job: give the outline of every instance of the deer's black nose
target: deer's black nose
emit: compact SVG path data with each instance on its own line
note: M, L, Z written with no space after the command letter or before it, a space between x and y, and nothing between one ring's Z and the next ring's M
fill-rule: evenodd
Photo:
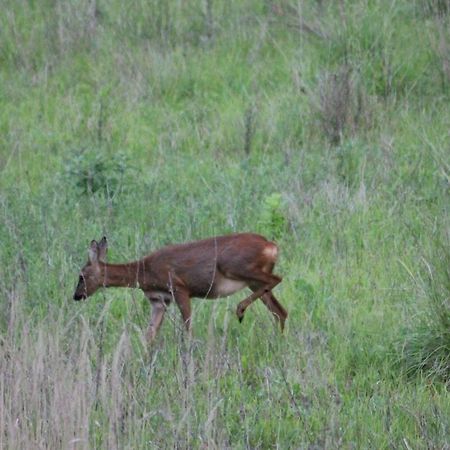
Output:
M74 300L78 301L86 298L86 296L84 295L79 294L75 293L73 297Z

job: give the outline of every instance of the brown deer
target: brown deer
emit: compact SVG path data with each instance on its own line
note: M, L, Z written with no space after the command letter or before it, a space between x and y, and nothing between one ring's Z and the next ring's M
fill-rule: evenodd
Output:
M281 282L282 278L272 273L277 257L278 249L276 244L257 234L243 233L216 237L188 243L168 246L156 251L140 260L123 264L110 264L106 262L107 242L105 236L99 242L92 240L88 252L88 262L81 270L78 283L73 298L77 300L85 299L93 294L101 287L128 287L141 289L152 304L151 320L146 334L148 341L152 341L161 325L167 305L174 299L180 309L185 325L189 331L191 319L191 297L210 298L226 297L248 286L254 292L238 304L236 311L239 321L243 320L245 309L259 297L279 323L282 331L288 314L272 293L272 289Z

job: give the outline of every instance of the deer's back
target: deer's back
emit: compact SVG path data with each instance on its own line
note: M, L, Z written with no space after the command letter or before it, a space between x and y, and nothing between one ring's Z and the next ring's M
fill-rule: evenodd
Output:
M276 245L272 243L262 236L250 233L243 233L212 238L165 247L150 255L152 271L157 267L162 267L165 272L169 271L175 277L175 281L184 285L194 297L216 297L228 295L246 286L245 273L255 265L262 265L266 264L273 267L276 259Z

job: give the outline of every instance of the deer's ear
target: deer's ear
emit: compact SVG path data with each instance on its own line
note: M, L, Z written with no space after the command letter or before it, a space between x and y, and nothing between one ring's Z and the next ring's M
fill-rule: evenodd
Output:
M98 247L98 243L94 240L92 240L90 244L90 246L88 250L88 254L89 262L92 263L97 263L98 261L98 252L99 254Z
M104 236L100 241L98 244L97 248L98 250L98 260L102 262L106 262L106 255L108 247L108 245L106 237Z

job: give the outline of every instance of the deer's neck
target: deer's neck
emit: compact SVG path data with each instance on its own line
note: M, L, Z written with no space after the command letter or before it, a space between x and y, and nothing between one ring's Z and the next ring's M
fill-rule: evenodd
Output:
M145 269L143 261L137 261L124 264L108 264L104 263L102 266L103 283L104 287L135 287L142 286L144 282L144 277Z

